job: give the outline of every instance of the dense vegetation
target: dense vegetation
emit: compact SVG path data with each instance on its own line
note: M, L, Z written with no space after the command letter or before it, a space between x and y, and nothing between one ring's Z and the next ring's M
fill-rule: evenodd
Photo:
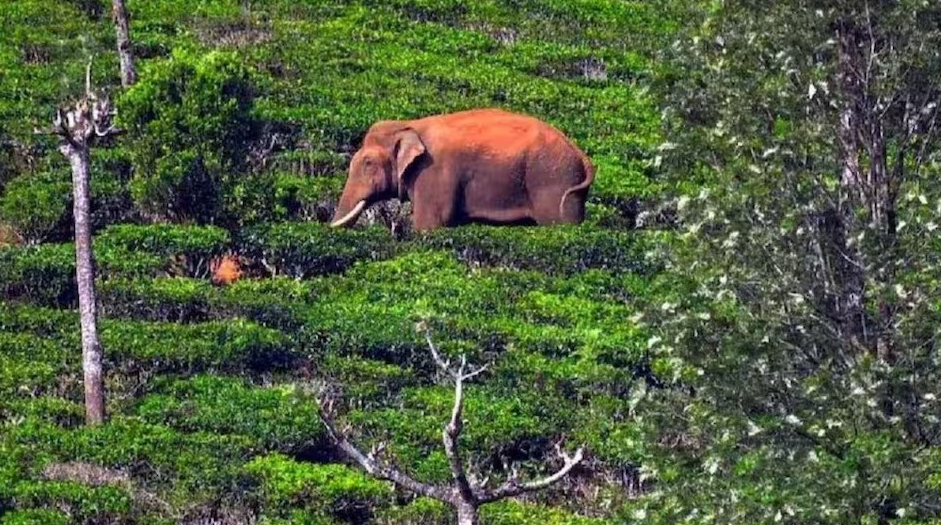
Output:
M504 479L515 465L527 474L542 475L557 465L553 445L585 446L588 458L564 482L547 491L483 507L484 523L934 523L941 518L941 431L937 222L941 220L934 125L941 74L938 8L913 2L872 6L882 24L867 34L853 25L873 14L843 3L690 2L591 0L128 1L140 81L122 91L106 0L11 0L0 9L0 523L304 523L449 523L449 509L368 477L339 454L317 419L316 392L327 388L340 401L339 417L364 449L385 441L387 455L416 478L441 482L451 476L439 438L453 399L414 326L423 322L443 351L490 367L467 386L465 448L474 475ZM496 105L541 117L568 133L599 167L584 225L537 228L465 227L422 233L388 229L402 210L379 209L352 231L327 228L351 153L372 121ZM81 93L89 59L95 84L112 94L124 133L93 149L92 183L101 337L106 359L109 422L84 427L69 167L52 138L33 134L65 100ZM844 197L850 145L881 138L886 148L860 149L856 170L893 165L892 223L876 221L872 197ZM245 278L225 287L210 283L212 261L232 252L244 263ZM871 49L867 82L844 83L848 49ZM852 294L865 330L856 334L843 303ZM840 123L868 123L851 142ZM854 35L859 46L835 46L831 35Z

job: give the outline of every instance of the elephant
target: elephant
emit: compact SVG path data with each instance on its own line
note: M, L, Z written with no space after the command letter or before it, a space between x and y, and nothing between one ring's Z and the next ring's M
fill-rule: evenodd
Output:
M542 225L583 222L585 213L585 201L596 172L589 158L559 130L536 118L495 108L469 110L409 120L385 120L373 124L364 137L361 148L352 156L347 180L331 223L334 228L353 224L365 208L372 203L395 198L412 203L412 221L414 230L428 230L470 223Z

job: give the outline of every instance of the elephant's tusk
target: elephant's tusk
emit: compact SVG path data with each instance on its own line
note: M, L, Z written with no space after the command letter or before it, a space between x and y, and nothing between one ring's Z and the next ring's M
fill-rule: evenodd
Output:
M363 209L366 205L366 200L360 200L354 207L350 212L343 217L335 221L330 224L331 227L338 227L343 226L355 219L359 216Z

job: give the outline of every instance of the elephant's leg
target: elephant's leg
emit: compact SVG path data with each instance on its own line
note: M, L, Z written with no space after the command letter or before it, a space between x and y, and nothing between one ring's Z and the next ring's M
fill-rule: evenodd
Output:
M444 202L426 203L413 203L412 219L414 230L428 230L455 224L455 206L453 201L449 200Z
M545 190L540 192L532 197L533 217L537 224L546 225L568 223L576 224L582 222L584 215L584 199L581 195L569 194L562 206L562 197L565 189Z

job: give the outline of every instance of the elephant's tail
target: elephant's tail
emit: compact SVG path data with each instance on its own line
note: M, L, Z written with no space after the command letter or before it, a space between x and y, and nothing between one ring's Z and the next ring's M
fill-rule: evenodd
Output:
M562 196L559 206L560 217L564 217L565 213L564 212L566 199L570 194L580 192L587 192L587 190L594 181L595 169L593 165L586 155L582 154L582 161L584 168L585 177L583 181L578 184L567 189Z

